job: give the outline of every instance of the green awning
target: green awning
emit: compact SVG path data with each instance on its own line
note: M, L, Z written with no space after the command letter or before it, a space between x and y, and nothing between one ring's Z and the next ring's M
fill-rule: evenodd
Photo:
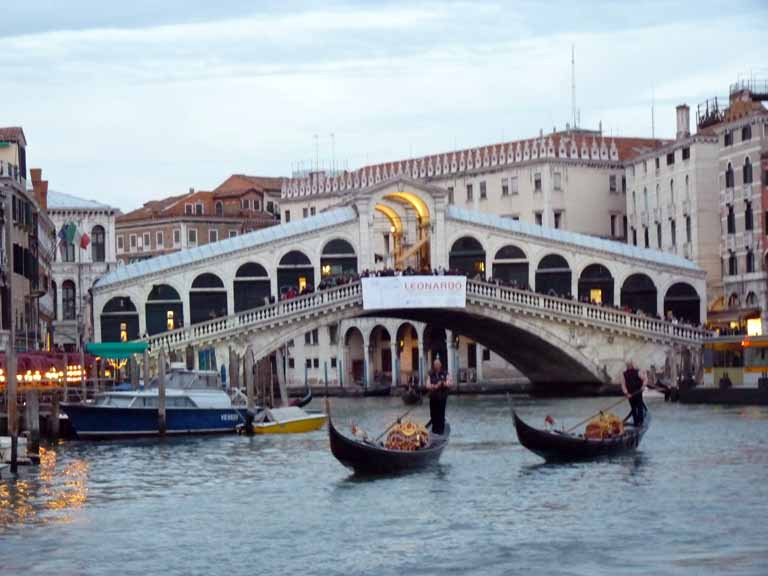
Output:
M148 347L148 343L144 342L106 342L102 343L88 343L85 350L90 354L101 357L111 359L127 359L136 354L143 354Z

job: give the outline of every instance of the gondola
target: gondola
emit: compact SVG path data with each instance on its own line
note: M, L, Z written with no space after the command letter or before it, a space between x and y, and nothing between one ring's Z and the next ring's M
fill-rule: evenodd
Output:
M513 411L514 423L520 443L526 448L548 461L566 461L585 460L608 456L618 455L635 450L639 445L651 422L651 413L647 409L642 426L626 425L623 434L608 439L598 440L554 430L550 431L533 428L525 422Z
M422 404L423 399L422 395L418 388L406 388L403 392L401 397L405 405L418 405Z
M292 400L289 404L289 406L302 408L309 404L312 400L313 396L312 390L308 388L306 395L303 397Z
M345 466L353 470L356 474L365 475L382 475L399 473L424 468L437 462L448 443L450 434L450 426L447 422L444 434L440 435L430 433L430 441L424 448L414 451L388 450L378 443L350 438L345 436L335 428L329 410L328 413L328 426L331 450L334 456Z
M390 396L391 392L391 388L388 384L376 387L369 387L364 389L363 394L364 397L379 397Z

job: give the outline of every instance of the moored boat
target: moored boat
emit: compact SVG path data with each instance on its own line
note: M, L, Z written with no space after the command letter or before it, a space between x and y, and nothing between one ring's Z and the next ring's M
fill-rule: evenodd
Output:
M304 397L294 399L290 402L290 406L294 406L297 407L302 408L308 405L312 401L313 395L311 389L308 389Z
M282 434L303 433L318 430L324 425L327 419L327 415L320 413L313 413L307 412L300 408L295 406L282 408L268 409L263 410L261 420L253 424L253 431L257 434Z
M340 463L358 474L368 475L400 473L424 468L437 462L448 443L450 434L450 426L447 422L444 434L440 435L430 433L427 445L417 450L408 451L387 449L382 444L366 440L360 440L347 437L335 428L329 410L328 419L328 425L331 451Z
M413 387L409 387L404 390L401 397L405 405L419 405L422 403L423 399L421 392L417 388Z
M642 426L626 425L622 433L609 438L599 439L593 439L560 431L537 429L527 424L513 411L514 423L520 443L526 448L548 461L562 461L585 460L606 456L617 455L635 450L639 445L651 422L651 413L647 409Z
M365 388L363 392L363 396L368 397L379 397L390 396L391 392L391 387L388 385L380 385L382 386L370 387Z

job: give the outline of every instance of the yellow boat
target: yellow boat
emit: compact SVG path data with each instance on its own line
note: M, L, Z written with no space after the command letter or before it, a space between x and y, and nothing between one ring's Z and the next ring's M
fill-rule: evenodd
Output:
M308 413L302 409L297 407L287 407L285 408L268 409L264 411L262 420L253 424L254 433L259 434L284 434L309 432L319 430L325 423L327 419L327 415L322 413Z

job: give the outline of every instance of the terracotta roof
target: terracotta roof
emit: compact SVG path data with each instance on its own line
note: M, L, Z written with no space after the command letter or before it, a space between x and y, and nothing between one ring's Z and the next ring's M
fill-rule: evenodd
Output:
M27 145L25 136L22 127L0 127L0 141L22 142L23 147Z
M228 178L213 191L217 198L232 197L240 196L250 190L255 190L262 193L267 192L280 192L283 180L282 178L271 177L251 176L240 174L234 174Z

